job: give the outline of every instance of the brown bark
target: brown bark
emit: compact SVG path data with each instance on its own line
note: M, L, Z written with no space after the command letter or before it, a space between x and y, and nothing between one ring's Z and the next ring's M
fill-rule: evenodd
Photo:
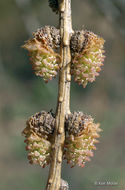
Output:
M59 4L60 20L60 27L61 41L60 54L62 59L60 72L59 75L59 82L58 97L57 108L56 117L56 121L54 137L54 141L52 147L52 159L50 167L49 175L46 190L58 190L60 189L61 177L61 169L63 152L65 137L65 131L64 127L65 115L70 112L70 83L71 79L70 70L70 63L71 59L70 50L70 39L72 31L71 18L71 0L58 0Z

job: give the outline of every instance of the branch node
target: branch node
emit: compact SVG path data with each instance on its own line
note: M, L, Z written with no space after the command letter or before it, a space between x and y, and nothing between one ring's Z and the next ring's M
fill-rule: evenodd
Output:
M63 97L61 97L63 96L59 97L59 101L60 103L63 102Z

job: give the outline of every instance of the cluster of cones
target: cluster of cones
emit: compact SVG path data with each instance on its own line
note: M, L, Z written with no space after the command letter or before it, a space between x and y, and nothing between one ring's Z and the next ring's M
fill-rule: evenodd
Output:
M93 156L93 150L97 149L96 148L95 145L98 141L95 139L99 137L99 132L102 130L99 128L99 124L95 124L92 117L84 114L81 112L75 112L66 116L65 121L65 127L66 137L64 147L63 158L67 160L67 161L71 166L72 167L76 165L78 165L82 167L84 167L85 162L90 160L91 159L89 158ZM25 137L26 149L27 151L28 149L28 158L30 163L33 164L38 164L42 167L44 167L50 163L51 161L51 155L54 129L55 125L55 118L54 114L51 113L53 112L47 112L44 111L37 113L29 118L26 123L26 127L22 132Z
M104 49L103 51L104 40L100 37L91 32L84 30L76 31L72 34L70 44L71 53L72 57L71 62L71 73L74 77L74 80L80 84L85 88L88 82L93 82L97 76L98 76L104 61ZM81 112L75 112L65 116L65 127L66 137L64 145L64 149L63 158L67 160L67 163L70 163L72 167L76 165L83 167L86 161L89 161L93 154L93 150L96 149L95 145L98 141L95 139L99 137L100 127L99 129L99 124L95 124L93 118L84 114ZM39 29L33 34L33 38L28 40L23 47L29 51L30 59L34 70L36 75L42 77L46 83L47 82L57 75L58 72L61 67L61 58L59 54L59 50L61 42L60 31L52 26L46 26ZM55 124L55 115L51 112L47 112L44 111L37 113L29 118L26 124L26 128L22 131L25 137L26 147L28 151L28 158L30 163L38 164L43 167L47 166L51 161L51 154L52 150L53 136ZM49 2L54 11L56 11L58 6L57 1L50 0Z
M98 76L105 57L103 54L104 54L103 46L104 44L104 40L100 37L91 32L84 30L80 30L82 31L75 31L71 38L70 47L72 56L71 67L71 73L74 77L74 79L77 83L82 85L85 88L88 82L92 82L95 80L96 76ZM29 51L30 59L34 70L36 75L41 77L43 78L45 82L47 82L56 76L60 68L61 58L59 54L59 49L61 42L60 34L59 30L54 27L50 26L45 26L33 33L34 38L27 41L23 47Z

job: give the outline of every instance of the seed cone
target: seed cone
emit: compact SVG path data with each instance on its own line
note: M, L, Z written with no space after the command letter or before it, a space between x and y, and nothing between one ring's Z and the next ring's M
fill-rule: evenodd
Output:
M86 161L90 161L90 157L94 156L92 150L96 150L95 143L99 142L95 139L99 137L99 132L102 130L98 127L101 125L93 123L93 118L90 116L86 115L81 112L75 112L66 117L66 129L68 133L67 137L66 138L65 144L64 159L66 159L69 164L73 167L76 165L78 165L82 167L84 167Z
M96 76L98 76L105 57L103 54L104 52L103 47L104 43L104 39L102 38L101 38L92 32L81 30L82 31L77 31L72 35L71 40L71 44L72 58L73 56L72 63L72 67L71 72L74 77L75 81L82 85L85 88L88 82L92 82L95 81Z
M33 70L34 70L36 75L42 77L46 83L48 80L52 80L52 78L56 76L59 69L59 64L61 60L60 55L54 51L55 48L55 50L59 47L60 41L60 37L59 30L58 30L54 27L46 26L42 28L37 30L34 34L33 32L34 38L27 41L23 47L29 51L30 59L32 64Z
M43 111L38 113L37 113L29 118L26 123L26 127L23 131L22 133L25 137L26 149L28 151L28 155L29 163L34 164L38 164L42 167L44 167L50 163L51 157L51 147L52 135L54 131L55 118L53 117L52 113Z

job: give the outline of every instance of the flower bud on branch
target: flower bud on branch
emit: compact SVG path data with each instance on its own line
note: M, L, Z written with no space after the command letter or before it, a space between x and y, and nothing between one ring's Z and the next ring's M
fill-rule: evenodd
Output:
M82 85L85 88L88 82L92 82L95 81L96 76L98 76L105 57L103 54L104 52L103 48L104 42L103 38L102 38L98 36L92 32L81 30L82 31L77 31L72 35L71 42L72 60L72 67L71 72L74 77L75 81Z
M30 163L33 164L38 164L43 167L44 167L50 163L51 159L51 147L52 135L54 131L55 119L51 113L49 112L42 111L42 112L37 113L29 118L26 123L26 127L22 132L25 137L26 149L28 152L28 158Z
M78 165L82 167L84 167L86 161L90 161L90 157L94 156L92 150L95 150L96 148L94 144L98 142L98 141L95 139L99 137L99 135L98 133L102 130L98 127L101 125L93 123L93 118L90 116L86 115L81 112L74 112L72 115L72 113L67 116L66 119L66 123L65 123L68 134L66 138L65 144L64 159L68 160L67 161L67 163L71 164L71 167Z
M37 32L33 33L34 37L34 38L27 41L23 47L29 51L30 59L32 64L33 70L34 70L36 75L42 77L46 83L48 80L52 80L52 78L56 76L59 69L59 64L61 60L60 56L57 52L56 54L56 49L59 47L60 43L60 39L59 30L58 30L54 27L46 26L42 28L37 30Z

